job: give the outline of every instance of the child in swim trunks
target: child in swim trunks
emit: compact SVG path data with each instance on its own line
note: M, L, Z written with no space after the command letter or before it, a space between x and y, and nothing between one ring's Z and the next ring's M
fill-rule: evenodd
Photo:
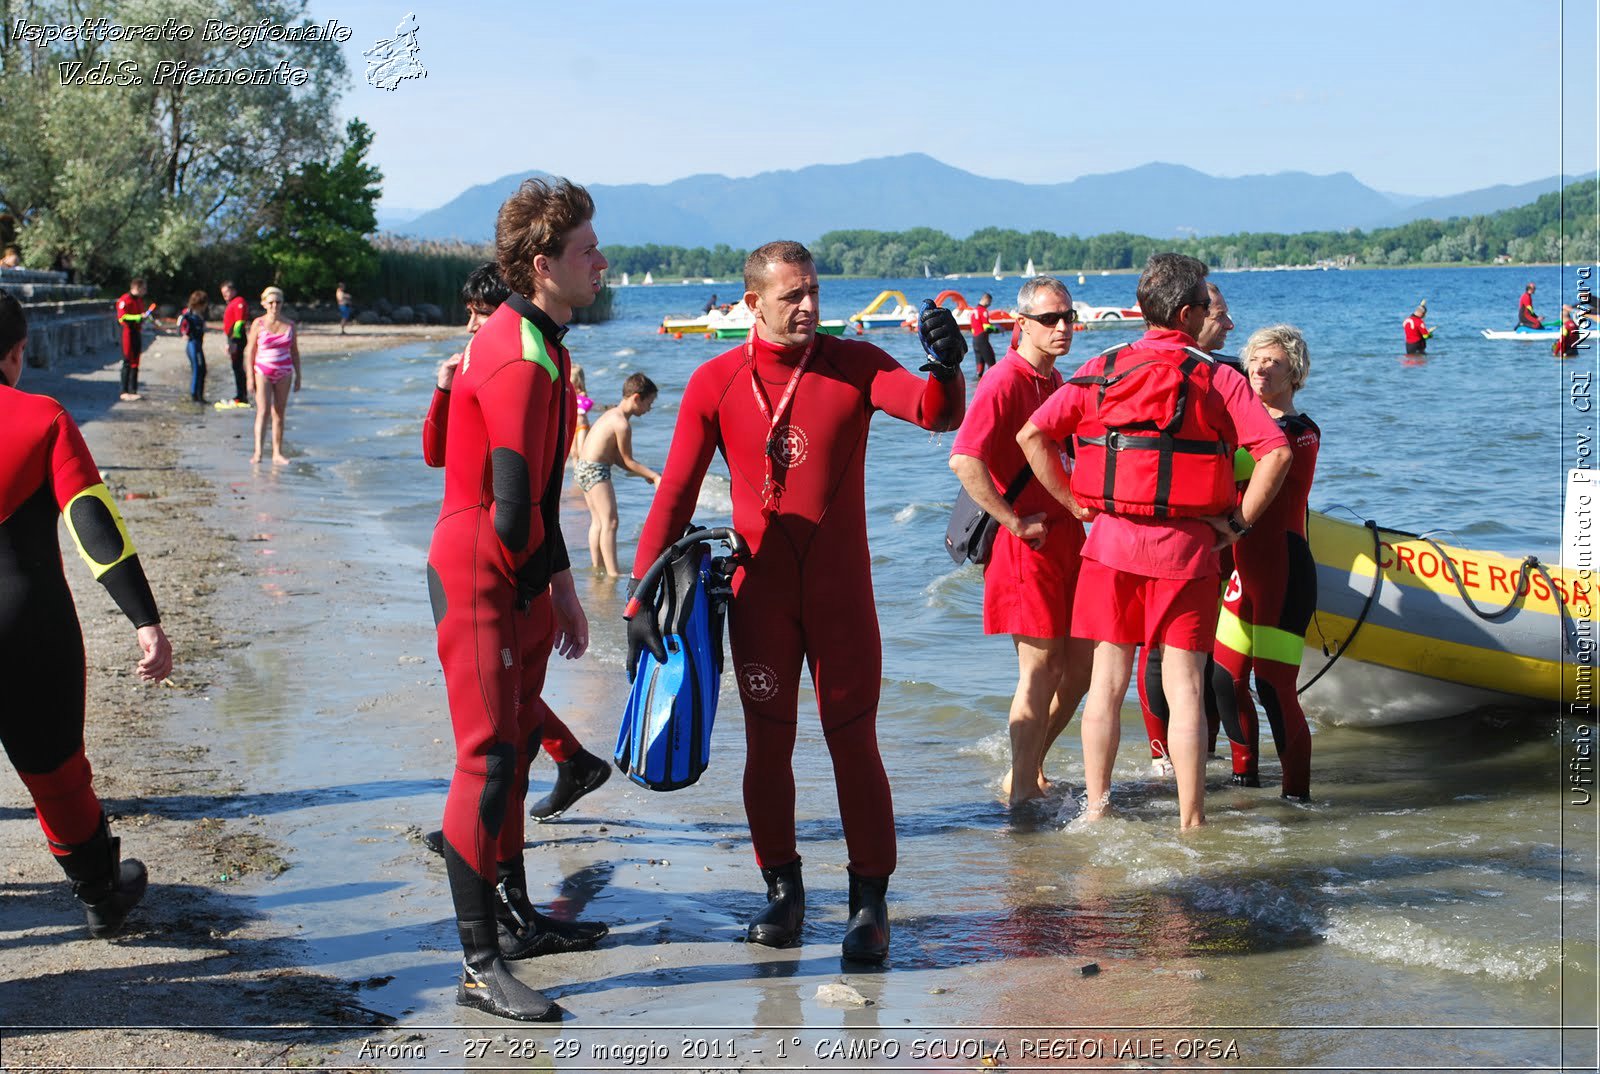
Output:
M616 497L611 478L613 466L620 466L658 486L661 476L631 455L631 419L649 413L658 394L658 387L645 374L636 372L624 381L621 405L606 411L595 421L575 453L574 475L590 510L589 548L594 566L603 567L608 575L619 576L624 572L618 563L616 538L619 523Z

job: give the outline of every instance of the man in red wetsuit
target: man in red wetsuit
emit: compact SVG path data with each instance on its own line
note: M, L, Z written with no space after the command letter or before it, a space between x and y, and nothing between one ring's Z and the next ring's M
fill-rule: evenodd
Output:
M1402 325L1405 343L1405 354L1410 355L1426 353L1427 342L1433 331L1425 324L1426 310L1426 301L1418 304L1411 317L1407 318Z
M1253 332L1242 355L1251 387L1289 440L1293 460L1281 487L1252 527L1232 548L1234 564L1225 589L1215 644L1211 679L1217 706L1232 742L1234 785L1258 787L1259 726L1247 687L1253 672L1261 707L1266 711L1282 767L1282 796L1302 800L1309 799L1311 736L1296 690L1305 632L1316 606L1316 565L1305 536L1306 512L1320 441L1320 428L1295 407L1294 396L1309 374L1310 358L1303 335L1290 325L1275 325Z
M248 305L243 296L238 293L232 281L227 279L219 287L225 302L223 321L223 331L234 375L236 391L231 403L236 406L247 406L249 402L245 363L245 351L249 322Z
M558 518L558 501L575 408L568 378L570 359L561 341L573 308L593 303L607 268L592 227L593 201L582 187L562 181L527 180L500 209L495 245L502 278L512 293L471 340L451 388L443 502L428 556L428 579L456 743L456 763L444 814L444 855L465 959L457 1003L523 1021L561 1019L561 1007L512 975L502 959L591 947L605 932L604 926L557 922L535 911L526 896L522 807L531 755L539 747L545 669L552 650L575 660L588 646L588 625L573 585Z
M1120 735L1120 715L1136 644L1163 646L1163 690L1170 709L1169 746L1178 786L1180 827L1204 825L1205 724L1202 680L1215 635L1219 564L1215 550L1248 531L1277 490L1291 459L1286 440L1238 373L1192 348L1210 305L1204 264L1183 254L1152 254L1140 278L1137 295L1149 329L1139 341L1093 358L1037 411L1018 436L1037 478L1080 519L1094 517L1074 598L1072 634L1095 641L1093 673L1081 726L1085 763L1086 817L1097 818L1108 808L1112 768ZM1233 454L1242 445L1258 460L1240 506L1234 507ZM1074 444L1075 466L1070 482L1060 457L1069 438ZM1168 435L1159 437L1138 424L1157 414Z
M1058 280L1044 275L1026 281L1018 294L1016 310L1022 330L1020 346L1009 350L978 387L952 447L950 465L973 501L1001 524L984 575L984 633L1011 635L1018 657L1019 679L1008 717L1013 762L1001 788L1011 807L1049 792L1043 769L1044 757L1072 717L1088 686L1093 647L1070 634L1072 603L1084 537L1083 525L1030 476L1010 503L1004 494L1028 467L1015 435L1063 380L1055 364L1070 351L1076 319L1069 290Z
M1533 311L1533 300L1536 287L1535 283L1529 281L1519 299L1518 322L1518 327L1536 330L1542 330L1544 326L1542 319Z
M556 764L557 776L553 790L530 808L530 816L542 822L557 819L575 802L606 782L612 769L609 763L585 750L577 738L540 697L536 702L541 708L541 746ZM445 466L450 390L464 354L456 353L442 362L437 373L436 387L423 428L423 458L431 468ZM493 262L486 262L470 273L460 292L468 313L467 333L472 337L510 295ZM442 854L443 831L430 833L423 838L429 849Z
M128 533L77 426L56 400L16 390L27 333L20 303L0 289L0 455L7 463L0 471L0 645L15 668L0 715L0 742L29 792L48 843L84 908L91 936L114 935L145 892L148 877L140 861L120 859L120 840L111 835L84 750L85 660L81 630L63 568L57 534L61 519L86 564L136 628L141 655L135 674L145 682L156 683L171 673L172 655L148 581Z
M870 421L877 410L932 430L949 430L961 423L966 391L959 367L966 343L949 310L924 309L924 337L937 357L922 367L932 375L920 379L872 344L818 335L819 287L813 258L799 242L772 242L754 251L745 263L745 302L756 318L748 341L700 366L687 383L664 472L636 551L635 579L686 529L713 452L721 451L731 475L734 526L751 548L735 578L729 629L734 673L744 710L747 745L744 798L756 858L767 884L769 903L748 927L748 940L776 947L797 940L804 919L804 892L795 832L795 786L792 763L802 662L809 664L832 764L849 857L851 918L843 945L846 958L881 962L888 950L889 930L884 895L895 864L895 830L889 784L878 750L875 727L881 675L881 649L866 542L864 457Z
M154 313L155 304L145 304L145 280L137 277L130 281L129 290L117 299L115 311L121 330L122 371L120 399L124 401L138 400L138 374L143 346L142 323Z
M1562 309L1561 335L1552 346L1552 353L1558 357L1575 357L1578 353L1580 344L1585 336L1575 316L1574 306L1564 305ZM1589 323L1590 319L1586 313L1585 324Z
M993 347L988 337L991 322L990 313L992 295L984 292L971 312L970 328L973 338L972 347L975 361L976 379L980 381L986 371L995 365L995 357Z

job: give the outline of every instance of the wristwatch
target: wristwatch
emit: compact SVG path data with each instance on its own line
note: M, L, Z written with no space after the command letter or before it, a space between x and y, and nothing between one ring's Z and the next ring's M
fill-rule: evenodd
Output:
M1241 537L1247 534L1253 527L1244 523L1237 513L1230 513L1227 519L1228 525L1231 531Z

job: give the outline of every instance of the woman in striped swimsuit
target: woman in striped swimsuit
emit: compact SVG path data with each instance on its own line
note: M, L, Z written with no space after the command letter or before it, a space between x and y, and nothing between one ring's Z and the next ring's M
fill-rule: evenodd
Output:
M283 453L283 433L285 414L290 392L301 388L300 358L294 323L279 316L283 305L283 293L278 287L268 287L261 296L266 312L252 324L246 350L247 375L257 403L253 461L259 464L269 409L271 413L273 464L283 464L289 460Z

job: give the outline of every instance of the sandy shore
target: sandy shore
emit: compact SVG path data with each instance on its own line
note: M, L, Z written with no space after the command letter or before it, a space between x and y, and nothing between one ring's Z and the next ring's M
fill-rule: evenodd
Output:
M0 1062L8 1069L152 1066L169 1054L171 1065L197 1068L289 1066L317 1039L303 1033L288 1040L270 1032L167 1029L127 1033L63 1031L62 1026L370 1025L375 1019L348 983L295 966L295 951L236 893L241 883L278 874L287 866L263 818L232 816L227 804L249 787L248 773L214 758L212 748L172 726L175 702L205 696L225 654L246 644L246 623L226 616L213 598L220 580L242 572L239 538L207 521L219 494L203 477L179 465L179 444L192 427L215 413L186 400L188 372L180 341L168 333L156 339L143 359L142 402L116 402L118 359L114 352L67 360L52 370L25 369L22 389L58 398L79 421L139 550L175 648L175 674L161 688L144 687L131 674L137 655L133 630L67 546L67 569L84 631L88 669L87 747L97 787L126 855L146 862L152 887L119 939L89 940L80 910L43 843L26 791L9 766L0 767L0 842L5 882L0 915L0 1000ZM342 339L335 330L310 325L300 337L304 353L363 349L455 334L447 329L365 328ZM226 355L211 355L208 392L214 399L232 387ZM215 415L246 427L248 415Z

